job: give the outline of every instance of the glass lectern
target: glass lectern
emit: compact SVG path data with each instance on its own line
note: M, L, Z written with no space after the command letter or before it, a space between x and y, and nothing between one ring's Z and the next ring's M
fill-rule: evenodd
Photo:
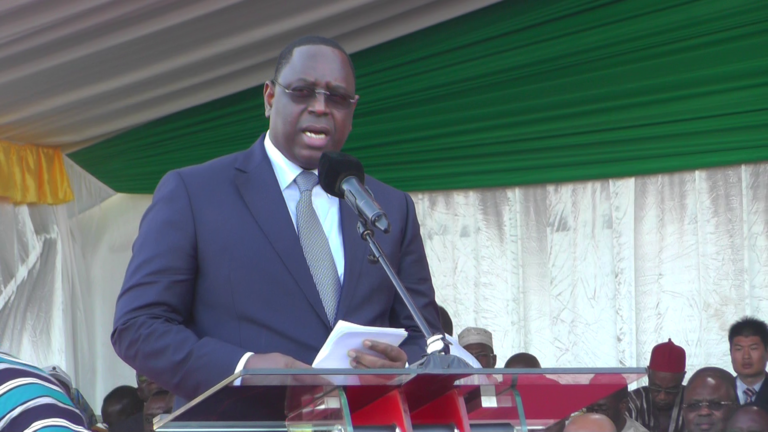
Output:
M267 370L245 370L232 376L172 414L155 420L155 430L163 432L181 431L342 432L511 432L516 430L541 429L632 383L645 376L645 368L601 369L462 369L440 370L399 369L366 371L347 369ZM243 379L240 386L232 385L238 377Z

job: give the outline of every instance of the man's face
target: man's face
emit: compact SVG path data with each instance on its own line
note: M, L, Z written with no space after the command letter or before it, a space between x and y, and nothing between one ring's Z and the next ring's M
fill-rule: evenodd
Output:
M155 417L162 414L168 414L172 412L174 400L174 396L167 392L162 391L153 394L144 406L144 428L145 432L149 432L153 431L153 422Z
M671 411L674 407L675 401L681 391L685 373L673 373L661 372L649 370L649 383L648 385L650 390L654 408L659 411Z
M762 409L756 406L751 406L747 407L744 407L738 410L728 423L727 432L763 432L768 431L768 413Z
M703 376L687 386L684 398L684 415L685 425L688 432L723 432L728 421L736 405L728 386L722 379L709 376Z
M286 158L305 169L316 169L319 163L320 155L326 151L337 151L341 150L351 130L353 114L357 102L351 103L349 107L343 108L329 100L329 95L318 94L316 98L302 99L299 92L289 92L272 82L267 82L264 87L265 113L270 119L270 139ZM320 45L296 47L289 62L275 79L282 85L289 90L306 89L319 89L338 94L347 95L356 100L354 74L345 55L336 49Z
M762 375L765 371L766 365L768 361L768 352L766 352L766 348L758 336L739 336L734 338L731 348L731 353L732 367L740 377L753 377Z
M482 343L475 343L469 344L463 347L464 349L477 359L477 360L483 368L494 368L496 364L496 356L493 351L492 347L486 344Z
M622 418L626 409L626 398L624 401L620 401L610 395L590 405L586 409L587 412L601 414L609 418L615 424L617 431L620 426Z

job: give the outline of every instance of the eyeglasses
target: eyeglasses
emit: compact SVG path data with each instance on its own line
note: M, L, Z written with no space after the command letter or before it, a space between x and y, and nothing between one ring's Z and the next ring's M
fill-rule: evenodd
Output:
M335 91L326 91L309 86L299 85L289 89L275 80L272 81L286 92L294 103L299 104L308 104L316 98L318 94L324 94L326 103L332 108L339 110L348 110L357 102L354 97L344 93Z
M684 409L690 412L695 412L700 410L705 407L712 411L718 412L722 410L726 407L734 404L734 402L710 401L712 402L696 402L682 405Z
M649 389L654 393L661 394L659 393L664 393L672 395L675 395L681 392L682 388L682 387L663 388L649 385Z

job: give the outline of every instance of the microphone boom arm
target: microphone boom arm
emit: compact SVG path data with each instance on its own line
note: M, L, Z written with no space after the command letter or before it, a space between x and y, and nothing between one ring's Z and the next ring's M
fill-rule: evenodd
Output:
M384 254L374 237L374 233L367 222L361 218L358 222L358 231L361 236L369 245L374 257L382 266L405 303L420 329L428 341L433 340L433 333L429 328L420 312L413 302L410 296Z

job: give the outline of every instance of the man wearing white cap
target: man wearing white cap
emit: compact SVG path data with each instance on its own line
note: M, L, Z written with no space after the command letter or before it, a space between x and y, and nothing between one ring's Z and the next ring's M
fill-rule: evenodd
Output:
M494 368L496 364L497 359L493 349L492 334L486 329L474 327L466 327L459 335L459 344L467 351L474 356L483 368Z

